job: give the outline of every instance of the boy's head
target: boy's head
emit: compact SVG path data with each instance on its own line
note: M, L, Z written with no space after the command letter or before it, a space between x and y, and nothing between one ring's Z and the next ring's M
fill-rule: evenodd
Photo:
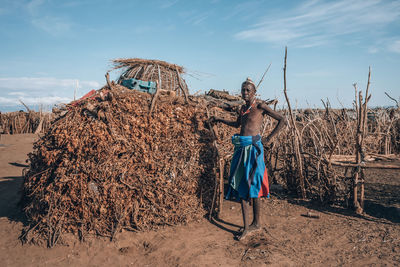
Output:
M256 87L253 81L249 78L247 78L242 84L241 90L242 98L246 101L250 101L254 98L256 91Z

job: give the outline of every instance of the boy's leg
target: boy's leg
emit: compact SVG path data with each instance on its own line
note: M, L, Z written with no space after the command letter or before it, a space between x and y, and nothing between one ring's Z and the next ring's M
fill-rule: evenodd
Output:
M240 233L237 237L238 240L241 240L245 238L249 232L249 201L242 199L241 198L241 202L243 221L244 225L242 233Z
M258 198L254 198L252 199L253 211L253 221L249 227L249 229L250 231L259 229L261 225L260 216L260 204L261 206L260 199Z

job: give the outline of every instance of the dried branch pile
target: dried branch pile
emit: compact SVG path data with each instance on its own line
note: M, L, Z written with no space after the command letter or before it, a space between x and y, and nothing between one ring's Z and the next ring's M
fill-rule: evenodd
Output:
M43 132L50 128L51 121L52 117L51 113L36 112L31 110L27 112L20 111L16 112L0 113L0 133L7 134L38 133Z
M149 229L192 221L202 217L209 209L213 191L215 155L211 145L210 131L204 127L206 116L202 100L198 104L184 105L181 96L170 99L160 99L153 112L149 117L150 95L114 85L110 95L106 100L96 99L88 99L59 117L54 121L50 130L34 144L34 152L29 155L30 167L25 176L22 204L30 223L23 236L26 241L38 242L46 240L48 246L52 246L67 232L78 234L82 240L89 234L95 234L112 238L122 229L138 230Z

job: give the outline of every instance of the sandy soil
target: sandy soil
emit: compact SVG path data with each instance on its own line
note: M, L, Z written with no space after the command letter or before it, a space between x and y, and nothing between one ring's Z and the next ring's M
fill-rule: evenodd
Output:
M156 266L302 266L312 265L317 266L395 266L400 264L400 175L398 170L371 170L367 172L366 199L366 216L356 216L350 211L338 208L323 207L307 202L289 198L276 188L271 199L263 201L263 229L239 242L232 239L242 223L239 203L224 201L224 209L220 220L211 223L205 219L191 224L165 228L157 231L137 233L129 232L121 232L114 241L94 237L83 244L70 236L65 246L59 245L52 249L31 245L22 245L18 238L24 223L24 217L17 207L22 170L25 166L26 154L31 151L36 135L2 135L0 141L0 260L2 266ZM301 216L309 212L319 215L318 219Z

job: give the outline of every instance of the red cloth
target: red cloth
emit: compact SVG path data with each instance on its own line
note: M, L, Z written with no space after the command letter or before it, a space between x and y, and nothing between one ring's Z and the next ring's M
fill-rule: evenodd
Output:
M87 98L95 99L96 95L96 90L92 89L92 90L77 100L70 103L72 106L76 106L80 104L79 103L83 100Z

